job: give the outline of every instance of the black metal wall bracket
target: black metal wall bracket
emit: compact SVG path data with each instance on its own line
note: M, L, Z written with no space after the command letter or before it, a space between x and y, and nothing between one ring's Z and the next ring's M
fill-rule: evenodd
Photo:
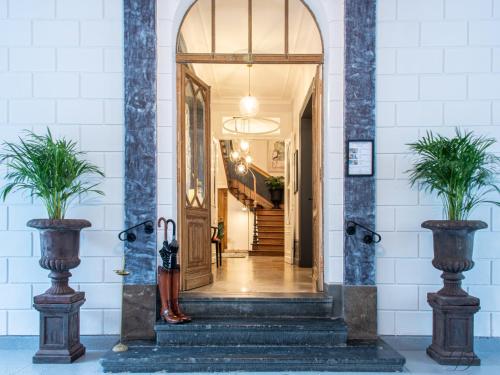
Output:
M381 235L361 224L351 220L349 220L346 224L346 233L349 235L354 235L356 232L356 227L364 228L365 232L363 236L363 242L366 244L379 243L382 239Z
M144 232L147 234L152 234L154 231L154 225L153 221L149 220L148 220L141 223L135 225L123 231L118 234L119 241L134 242L137 238L136 234L132 231L132 230L141 226L144 226Z

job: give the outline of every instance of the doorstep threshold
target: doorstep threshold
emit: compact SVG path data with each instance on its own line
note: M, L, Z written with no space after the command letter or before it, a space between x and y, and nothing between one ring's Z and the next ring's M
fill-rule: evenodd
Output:
M196 299L219 300L230 299L251 300L274 299L302 299L306 300L317 299L322 299L330 297L323 292L318 292L314 293L310 292L250 292L240 293L236 292L232 293L224 292L207 292L185 291L181 293L181 299Z

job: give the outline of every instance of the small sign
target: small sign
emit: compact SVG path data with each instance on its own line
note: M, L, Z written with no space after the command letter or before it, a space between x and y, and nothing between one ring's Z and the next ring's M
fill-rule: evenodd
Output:
M347 176L373 176L373 163L374 155L373 140L349 140L347 150L348 155Z

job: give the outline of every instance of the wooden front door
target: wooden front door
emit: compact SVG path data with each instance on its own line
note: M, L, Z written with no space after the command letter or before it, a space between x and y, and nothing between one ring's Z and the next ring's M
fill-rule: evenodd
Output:
M182 277L182 290L189 290L209 284L213 281L211 268L210 203L210 114L210 88L193 73L187 66L179 64L177 69L178 117L178 195L180 254Z
M323 219L322 215L323 199L322 189L323 183L322 152L323 139L322 132L323 117L322 106L322 66L318 64L313 86L312 117L312 133L313 145L312 149L313 185L313 200L312 204L313 216L313 237L312 241L313 249L313 278L317 291L323 291L323 271L324 267L323 252Z

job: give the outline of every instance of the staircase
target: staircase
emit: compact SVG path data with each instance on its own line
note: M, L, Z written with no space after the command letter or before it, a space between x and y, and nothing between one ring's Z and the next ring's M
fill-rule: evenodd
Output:
M250 298L206 296L201 293L183 293L182 304L186 312L194 318L189 324L170 325L160 321L155 326L156 342L129 342L129 351L122 353L109 352L100 362L105 372L214 372L247 371L402 371L405 359L382 341L355 343L347 342L347 329L344 320L333 316L333 298L322 294L309 294L261 296L257 295Z
M250 166L251 172L244 176L240 176L234 172L234 163L231 162L229 155L232 149L231 141L221 139L220 143L223 160L230 193L239 201L244 205L248 207L255 207L254 232L252 249L249 253L250 256L262 255L263 256L284 256L284 208L274 209L270 199L270 193L264 181L271 175L255 166Z
M255 210L256 220L256 229L257 235L256 240L252 245L252 251L248 254L252 256L258 255L273 256L283 256L284 252L284 209L270 209L258 208Z

